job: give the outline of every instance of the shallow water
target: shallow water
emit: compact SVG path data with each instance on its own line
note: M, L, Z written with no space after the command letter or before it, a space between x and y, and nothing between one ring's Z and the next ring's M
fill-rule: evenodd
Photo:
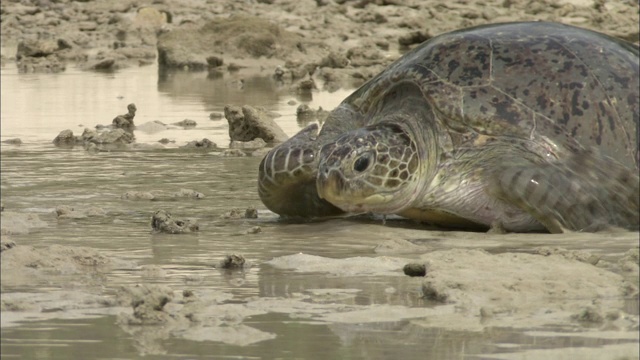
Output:
M48 225L11 238L21 245L63 245L91 247L121 258L135 261L141 266L115 270L107 275L106 289L86 287L88 292L113 292L122 285L141 283L163 283L177 289L216 290L233 296L229 303L243 303L251 299L298 298L300 293L316 298L318 289L338 289L355 294L336 302L348 305L392 305L408 311L434 307L420 298L420 280L399 275L339 276L277 269L262 263L280 256L302 253L333 258L380 256L373 249L384 240L403 239L435 248L468 247L488 249L493 252L529 251L536 246L549 245L588 250L614 261L637 243L637 233L564 235L558 236L534 234L505 236L473 233L442 232L401 220L341 219L299 224L281 222L261 204L255 188L259 157L223 157L217 152L187 152L176 149L103 152L92 155L81 148L57 149L50 142L64 128L79 133L98 124L108 124L133 101L137 106L136 125L156 120L169 124L188 118L199 123L195 129L176 128L153 134L136 132L137 142L150 144L167 137L179 145L206 137L224 148L228 146L227 124L225 119L209 120L210 112L222 112L225 104L261 106L283 115L276 120L289 136L306 124L296 122L295 107L287 102L300 100L265 75L226 74L221 78L209 79L206 74L159 74L154 65L112 73L88 73L69 69L61 74L19 74L11 65L2 69L1 139L21 138L23 145L2 144L1 177L2 204L12 211L38 213ZM214 341L192 341L174 337L151 339L158 344L154 358L293 358L321 359L340 358L488 358L505 354L511 358L546 349L564 349L563 357L570 358L582 349L609 347L613 354L618 346L638 342L637 337L574 334L556 332L552 329L529 331L493 328L478 332L424 328L410 321L411 316L361 323L318 321L276 312L248 317L243 324L276 337L244 346ZM53 359L94 358L138 358L141 354L139 339L117 327L115 314L103 313L90 317L81 312L2 323L2 358ZM150 234L150 216L161 208L180 218L198 218L200 232L182 235ZM168 194L189 188L205 194L205 199L161 198L157 201L132 201L119 198L127 191L157 191ZM107 215L76 219L58 219L51 213L61 204L81 208L100 207ZM229 273L213 268L217 261L231 253L241 254L255 265L242 273ZM349 92L316 93L309 106L330 109L339 103ZM53 293L61 289L44 283L27 288L2 284L3 294L14 292ZM220 216L232 209L252 207L259 209L259 219L224 219ZM253 226L261 226L261 233L246 234ZM62 291L80 290L71 283Z

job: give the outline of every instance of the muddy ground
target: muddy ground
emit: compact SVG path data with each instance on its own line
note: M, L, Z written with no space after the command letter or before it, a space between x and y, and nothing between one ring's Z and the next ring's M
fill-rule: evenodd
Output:
M538 248L532 254L512 253L493 254L464 247L442 250L394 240L379 243L377 257L332 259L299 254L271 259L270 266L304 272L320 272L335 276L402 275L403 266L417 260L403 255L424 253L417 262L427 270L421 290L426 298L443 306L420 309L349 306L332 304L356 295L349 291L316 292L289 299L257 299L247 304L223 304L229 295L220 292L200 293L148 285L123 288L115 297L81 291L83 287L101 285L113 268L132 268L136 266L106 256L91 248L54 246L44 247L20 246L20 235L42 224L37 216L2 212L2 286L64 286L67 292L52 292L47 296L2 295L3 326L9 326L23 312L72 317L82 308L102 309L103 313L120 313L119 324L134 336L142 331L139 324L166 324L161 330L140 337L140 353L160 353L160 339L171 336L244 345L269 339L273 336L242 324L244 318L258 314L277 312L334 323L382 322L406 318L429 318L414 322L415 326L470 330L487 326L530 327L547 324L585 324L607 330L638 331L638 312L629 311L629 301L637 307L638 249L633 247L615 262L600 261L589 253L552 248ZM71 67L101 71L158 63L165 68L176 68L182 71L238 71L252 67L266 69L294 85L311 78L317 88L331 90L341 86L357 86L373 76L407 49L435 35L463 27L496 22L531 20L556 21L594 29L638 44L638 1L543 0L429 1L360 0L164 1L126 0L103 1L23 0L1 2L2 65L16 62L22 72L59 72ZM184 43L183 33L197 34ZM557 273L573 274L558 281Z
M496 22L535 20L557 21L600 31L635 43L639 41L638 26L638 4L634 1L577 0L543 1L516 0L460 1L399 1L337 0L296 1L276 0L252 1L157 1L119 0L106 2L98 1L76 1L25 0L1 2L1 15L2 62L17 61L23 71L63 71L68 66L78 66L89 69L110 70L128 66L142 66L158 61L162 66L201 70L211 66L233 71L244 67L283 68L286 76L296 78L313 72L319 83L332 87L336 79L349 80L354 86L373 76L408 48L438 34L460 28Z

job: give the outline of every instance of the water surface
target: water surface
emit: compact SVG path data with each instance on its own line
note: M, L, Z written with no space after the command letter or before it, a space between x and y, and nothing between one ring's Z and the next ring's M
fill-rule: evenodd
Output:
M138 267L113 271L107 275L106 288L69 286L62 288L45 284L27 288L2 285L3 294L15 292L49 293L79 290L110 294L123 285L142 283L165 284L177 289L214 290L233 295L229 303L241 303L257 298L291 298L320 289L354 290L356 294L342 300L345 305L391 305L414 309L434 307L421 298L419 279L397 276L335 276L279 270L261 263L279 256L303 253L333 258L374 257L376 244L392 239L410 240L436 248L477 247L494 251L528 251L536 246L551 244L576 249L587 249L614 261L637 242L637 234L549 236L535 234L514 238L468 233L450 236L410 222L338 219L306 223L284 223L261 205L255 188L259 157L222 157L218 151L190 152L168 149L88 153L83 148L57 149L50 143L61 130L70 129L77 134L98 124L109 124L115 116L126 112L126 104L134 102L139 110L134 121L138 124L158 120L168 125L189 118L199 123L195 129L174 128L154 134L135 132L138 143L154 143L164 137L175 141L177 146L207 137L224 149L229 143L226 120L209 118L210 113L221 113L226 104L260 106L280 114L276 120L289 136L307 124L296 121L295 110L302 101L266 73L247 74L242 72L209 79L206 73L161 73L153 66L124 70L113 73L89 73L70 69L60 74L18 74L13 65L2 68L1 140L20 138L23 145L2 144L1 179L2 205L14 211L40 214L47 226L11 238L21 245L52 245L87 246L124 259L136 261ZM555 332L528 331L494 328L479 332L423 328L405 319L358 324L317 322L278 313L252 316L242 323L276 337L246 346L207 341L190 341L173 337L152 339L160 350L148 358L295 358L318 359L343 358L487 358L478 354L514 354L535 350L567 348L569 359L574 349L637 343L637 338L559 335ZM140 358L140 340L118 327L114 313L89 316L80 313L15 323L2 327L2 358L49 359L99 358L104 359ZM149 222L154 211L164 209L178 217L198 219L202 229L198 233L182 235L151 234ZM192 189L205 194L205 199L180 199L162 198L157 201L134 201L120 199L128 191L153 191L170 194L181 189ZM59 220L51 213L61 204L77 208L100 207L107 216ZM227 273L213 267L223 256L233 253L241 254L256 265L241 273ZM334 108L350 91L318 92L308 104L312 107ZM252 206L258 208L259 219L225 219L221 216L232 209ZM246 234L254 226L261 226L261 233Z

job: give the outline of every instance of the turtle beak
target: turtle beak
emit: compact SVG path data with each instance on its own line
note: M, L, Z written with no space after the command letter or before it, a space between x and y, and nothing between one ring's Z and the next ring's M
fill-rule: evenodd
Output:
M332 203L338 199L336 195L340 193L340 190L344 188L345 182L343 178L337 172L329 170L327 167L321 166L316 180L316 187L318 195L321 198Z
M319 198L324 199L325 199L325 194L324 194L328 181L328 171L325 167L321 167L317 176L316 181L316 188Z

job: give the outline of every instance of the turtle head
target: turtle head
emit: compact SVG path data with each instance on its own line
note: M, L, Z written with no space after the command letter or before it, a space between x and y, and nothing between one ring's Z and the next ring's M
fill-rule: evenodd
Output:
M259 166L258 189L259 196L267 208L284 217L317 217L339 215L342 211L326 201L318 197L315 184L317 164L317 154L319 150L317 139L318 125L313 123L285 142L272 149L263 159Z
M316 184L319 196L345 211L353 213L370 212L384 214L396 213L413 202L421 188L419 179L420 163L418 145L406 128L394 123L378 123L342 135L333 142L323 146L320 153L319 168Z

